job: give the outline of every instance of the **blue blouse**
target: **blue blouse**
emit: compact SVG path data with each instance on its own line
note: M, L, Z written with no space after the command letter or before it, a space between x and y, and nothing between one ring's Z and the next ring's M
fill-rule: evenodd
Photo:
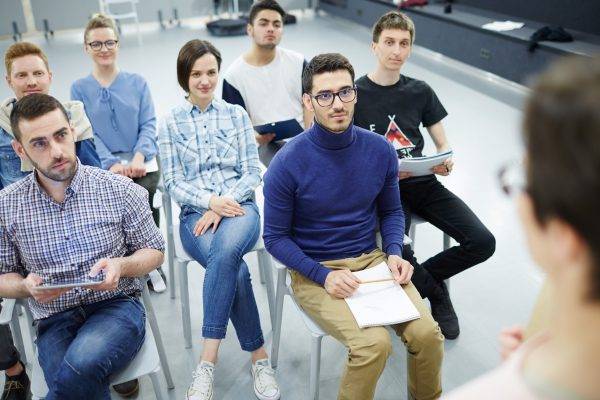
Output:
M137 152L143 153L146 162L156 157L158 150L156 140L156 120L154 108L149 88L144 78L137 74L120 71L109 87L102 87L99 83L91 74L74 82L71 87L71 99L84 102L86 113L93 127L96 147L104 169L108 169L121 159L114 154L121 153L130 153L132 157Z

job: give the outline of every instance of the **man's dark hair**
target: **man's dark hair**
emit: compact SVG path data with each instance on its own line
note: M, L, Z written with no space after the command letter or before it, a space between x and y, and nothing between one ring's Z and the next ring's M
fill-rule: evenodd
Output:
M213 54L217 61L218 70L220 70L222 59L220 53L209 41L194 39L189 41L180 49L177 60L177 76L179 84L187 94L189 91L189 78L195 62L201 57L207 54Z
M600 200L600 58L577 57L564 59L555 64L539 78L526 105L524 123L524 135L527 157L527 190L533 202L535 216L539 223L544 224L554 217L570 225L587 244L591 254L592 271L589 298L600 301L600 225L596 216Z
M302 83L303 93L311 93L313 85L313 76L328 72L332 72L340 70L345 70L349 72L351 77L352 82L354 82L355 74L352 66L346 57L338 53L327 53L323 54L319 54L312 59L305 68L302 75Z
M253 4L250 10L248 22L252 26L258 13L264 10L272 10L278 12L281 16L283 22L286 14L284 10L277 1L273 0L262 0Z
M15 103L10 115L11 129L16 139L21 143L21 133L18 125L21 120L33 120L49 113L57 109L60 109L66 120L69 121L68 115L63 105L55 98L46 94L37 93L25 96Z

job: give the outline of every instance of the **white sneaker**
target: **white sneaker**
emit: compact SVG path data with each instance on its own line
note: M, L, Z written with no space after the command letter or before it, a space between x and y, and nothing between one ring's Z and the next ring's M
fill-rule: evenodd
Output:
M213 382L214 364L207 361L201 361L193 373L193 380L186 393L186 400L213 400Z
M275 379L275 372L271 367L268 359L263 359L255 362L252 366L251 371L253 378L254 391L257 398L261 400L278 400L280 397L280 391L277 383Z

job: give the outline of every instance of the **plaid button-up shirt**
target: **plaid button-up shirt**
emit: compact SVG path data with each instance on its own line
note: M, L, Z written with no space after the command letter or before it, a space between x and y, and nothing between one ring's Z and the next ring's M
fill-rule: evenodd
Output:
M173 108L159 125L158 140L161 168L166 189L179 204L191 206L196 209L208 209L211 195L229 196L239 203L249 198L261 181L258 153L253 127L246 111L240 106L231 104L219 99L213 99L205 111L201 111L195 106L189 103Z
M0 273L17 273L25 276L29 273L39 274L46 282L58 283L65 280L82 279L87 277L93 265L100 259L127 256L140 249L151 248L164 252L164 240L159 229L155 225L149 208L147 191L127 178L96 168L79 164L76 173L66 191L66 197L62 203L57 203L39 186L35 172L0 192ZM142 290L141 281L136 278L121 278L115 291L95 291L83 288L73 288L48 304L40 304L30 297L29 304L35 319L41 319L77 306L109 299L119 294L130 294Z

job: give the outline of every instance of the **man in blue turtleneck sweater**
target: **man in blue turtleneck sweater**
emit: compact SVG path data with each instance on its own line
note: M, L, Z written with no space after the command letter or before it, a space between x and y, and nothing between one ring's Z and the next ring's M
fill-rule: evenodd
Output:
M352 125L356 93L353 68L346 58L338 54L321 54L312 59L303 73L303 104L315 114L315 124L287 144L272 160L264 179L265 213L264 241L269 252L292 271L292 284L296 298L306 312L327 332L349 348L349 356L337 399L373 399L377 381L391 351L390 337L384 327L359 328L344 299L355 291L360 282L351 272L371 267L386 261L396 281L401 284L421 314L421 319L393 326L397 334L402 336L409 350L409 389L416 400L438 398L441 394L441 366L443 355L443 336L410 279L414 268L401 257L404 232L404 219L399 195L397 158L394 149L383 137ZM383 241L383 251L377 247L375 233L378 222Z

